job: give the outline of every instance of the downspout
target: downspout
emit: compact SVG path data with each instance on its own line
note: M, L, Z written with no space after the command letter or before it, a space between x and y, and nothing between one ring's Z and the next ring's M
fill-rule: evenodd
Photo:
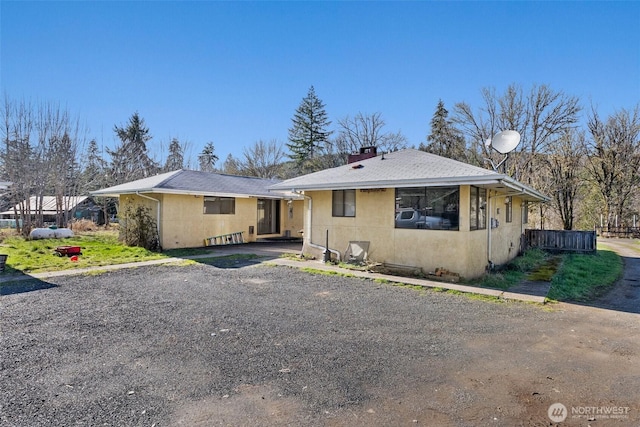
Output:
M488 219L487 230L488 230L487 237L488 241L487 242L487 261L488 259L487 267L487 271L492 271L494 266L491 260L492 244L491 234L492 226L492 218L493 212L491 204L492 197L491 194L491 189L488 190L487 205L487 214Z
M160 230L160 200L145 195L140 193L141 192L136 191L136 195L143 198L154 201L157 203L157 207L156 211L157 215L156 222L156 229L158 236L159 241L161 244L162 240Z
M306 227L308 230L303 231L308 237L307 244L312 248L325 251L325 249L336 256L337 260L340 261L341 257L340 252L335 250L323 247L323 246L312 243L312 211L313 199L309 196L299 191L291 190L294 194L301 195L309 201L308 208L308 221L305 221Z

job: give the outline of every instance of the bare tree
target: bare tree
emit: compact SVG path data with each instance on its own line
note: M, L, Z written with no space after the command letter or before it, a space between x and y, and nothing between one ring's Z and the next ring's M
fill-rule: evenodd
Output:
M559 216L564 230L570 230L574 229L575 212L579 193L584 183L583 177L584 145L585 137L584 132L568 130L550 145L547 154L540 157L545 167L540 173L545 177L540 182L539 189L552 197L552 208Z
M79 169L77 161L77 147L82 137L78 121L72 120L69 112L55 103L42 103L36 109L29 103L22 101L15 103L6 98L3 107L3 132L4 146L2 152L2 161L5 177L13 183L11 190L12 202L19 208L14 209L17 226L25 236L29 234L33 226L40 226L44 225L42 208L44 196L50 193L56 197L57 222L58 226L66 226L68 219L65 215L70 209L66 195L76 195L78 190L77 186Z
M39 142L37 151L38 155L37 161L41 164L42 173L46 176L44 182L36 188L37 195L41 197L45 194L52 194L56 200L56 225L60 227L66 227L70 219L68 214L72 207L72 199L66 196L76 196L78 193L80 169L77 159L78 155L78 145L83 142L84 134L81 130L78 119L72 119L68 110L63 110L57 104L49 103L39 107L37 125ZM43 225L41 209L37 221L38 225ZM41 198L39 202L41 207Z
M621 110L610 116L606 121L602 120L596 111L592 109L588 122L588 126L591 138L586 141L587 157L587 171L592 181L598 189L604 202L603 213L606 218L608 227L614 225L614 219L617 215L621 222L625 218L626 208L632 199L640 184L640 119L640 106L636 106L633 111Z
M406 148L407 144L406 138L400 131L396 132L387 132L383 129L386 124L380 112L371 114L367 114L359 113L352 118L348 116L338 121L339 129L335 142L337 151L345 155L356 152L362 147L376 146L379 150L388 152Z
M560 91L555 91L545 85L534 85L526 97L519 86L512 83L502 95L497 95L493 88L482 89L483 105L476 115L467 103L458 103L455 107L453 121L466 136L476 154L473 163L482 164L483 157L495 160L496 155L485 145L485 141L500 131L508 129L518 131L521 136L520 144L510 157L507 173L531 185L535 181L536 159L538 154L547 153L548 144L558 138L566 131L576 126L581 109L578 98L567 95Z
M277 140L273 140L266 142L259 140L250 147L243 150L244 159L241 165L242 172L244 175L270 179L277 178L282 178L282 164L286 156L283 148L283 144L278 142Z
M34 131L34 125L33 108L31 104L24 101L15 102L5 96L2 113L3 121L2 129L4 146L2 152L3 176L13 183L10 189L11 202L14 206L14 212L16 219L16 229L24 235L28 235L32 229L31 216L27 213L31 211L30 197L34 179L32 173L32 157L31 135Z

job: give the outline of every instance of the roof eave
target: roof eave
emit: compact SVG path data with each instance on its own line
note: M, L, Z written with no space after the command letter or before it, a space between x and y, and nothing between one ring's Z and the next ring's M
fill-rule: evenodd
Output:
M536 201L545 202L550 202L551 198L537 191L532 188L525 185L506 175L503 181L504 185L517 193L526 196L528 196L530 200L532 199Z
M277 199L292 198L282 194L261 194L257 193L253 194L220 192L208 192L188 190L169 189L157 188L140 188L114 192L107 189L102 193L100 190L88 193L93 196L114 197L118 197L122 195L134 195L139 193L148 194L173 194L178 195L201 196L229 197L240 198L270 198Z
M424 179L402 180L389 180L354 182L323 183L315 184L291 185L285 188L289 191L293 192L302 191L321 191L355 189L390 188L402 188L418 186L473 185L491 187L505 187L518 193L527 196L533 200L548 202L550 198L523 184L506 175L500 174L492 175L449 177ZM275 191L282 190L286 187L277 185L270 188L270 191Z
M417 186L463 185L468 184L480 185L487 184L498 184L503 175L496 176L464 176L460 177L426 178L402 180L379 180L373 181L324 183L314 184L303 184L301 185L291 184L287 186L278 185L270 187L270 191L284 191L282 190L294 191L313 190L311 191L330 190L354 189L391 188L397 188Z

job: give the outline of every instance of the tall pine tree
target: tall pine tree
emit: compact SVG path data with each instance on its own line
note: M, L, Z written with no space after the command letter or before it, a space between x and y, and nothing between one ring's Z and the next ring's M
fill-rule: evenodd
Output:
M165 162L164 171L167 172L178 170L184 168L184 150L178 139L173 138L170 144L168 149L169 153Z
M215 148L213 142L208 142L203 149L203 150L198 156L198 160L200 171L207 172L215 172L215 164L219 159L215 152Z
M111 156L111 172L114 183L119 184L151 176L158 172L160 166L148 155L147 142L153 137L149 134L149 130L145 125L144 121L136 111L130 118L126 126L114 126L114 131L120 140L120 144L113 150L107 149L108 154Z
M428 145L420 144L419 149L430 153L460 161L467 161L466 149L463 135L455 128L452 121L448 116L448 110L445 108L443 100L439 100L436 110L431 121L431 132L427 137Z
M289 157L296 162L299 169L305 169L305 163L307 164L319 155L328 144L329 136L333 133L327 129L331 123L328 119L324 103L317 97L313 86L311 86L306 97L302 101L300 105L297 109L292 120L292 126L289 130L289 139L290 143L287 146L291 153Z

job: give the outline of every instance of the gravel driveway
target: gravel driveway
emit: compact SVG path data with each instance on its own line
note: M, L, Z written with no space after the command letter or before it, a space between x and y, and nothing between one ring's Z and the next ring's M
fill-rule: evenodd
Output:
M567 406L570 415L562 425L638 425L640 421L640 314L563 304L547 306L510 302L492 302L464 296L383 284L367 280L305 273L295 269L261 265L227 269L199 263L191 266L165 265L109 272L99 275L56 278L24 288L33 290L0 297L1 333L0 350L0 424L4 426L243 426L296 425L331 426L410 425L462 426L549 425L548 407L557 401ZM621 417L585 414L591 407L626 408Z
M591 303L592 305L604 308L640 314L640 241L637 239L631 239L601 238L600 243L606 247L618 253L622 258L624 265L624 270L623 275L615 286L606 294Z

